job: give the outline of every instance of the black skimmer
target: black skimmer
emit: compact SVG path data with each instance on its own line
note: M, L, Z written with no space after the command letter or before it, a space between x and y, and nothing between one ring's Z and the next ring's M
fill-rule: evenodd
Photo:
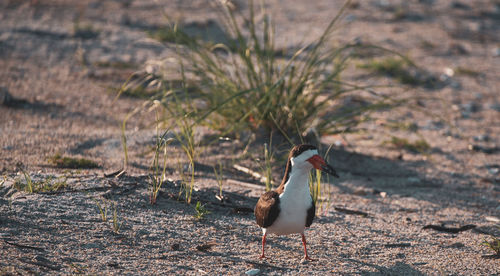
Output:
M333 176L338 177L336 171L329 165L325 161L319 154L316 146L302 144L294 147L290 152L283 179L278 188L273 191L266 192L260 198L254 209L257 224L261 227L263 232L262 243L262 250L261 259L265 257L264 252L267 234L286 235L296 233L300 233L302 237L302 241L305 255L304 260L312 260L308 255L306 245L306 239L304 233L305 228L311 225L315 216L315 206L310 193L309 186L309 171L314 168L325 172Z

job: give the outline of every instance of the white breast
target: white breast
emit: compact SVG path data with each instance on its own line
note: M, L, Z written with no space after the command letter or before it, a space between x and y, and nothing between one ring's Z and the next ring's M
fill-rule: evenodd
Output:
M307 211L313 204L310 194L308 182L309 180L309 176L308 172L311 168L304 168L308 171L300 170L294 168L290 175L289 180L285 186L284 191L280 196L280 212L278 217L272 225L266 229L263 229L264 233L274 233L280 235L285 235L295 233L303 233L305 227L307 216Z

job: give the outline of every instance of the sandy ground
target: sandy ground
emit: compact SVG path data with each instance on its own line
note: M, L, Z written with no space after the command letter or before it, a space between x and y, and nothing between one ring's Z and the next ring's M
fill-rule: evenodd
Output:
M300 235L268 238L267 259L259 260L261 232L255 224L251 209L264 189L256 180L232 167L235 163L259 171L262 145L255 145L243 158L244 141L223 141L218 145L200 147L193 202L201 201L210 212L201 219L194 219L195 207L178 200L179 165L183 162L182 153L174 146L170 149L169 172L173 181L163 186L156 205L149 205L149 169L155 133L150 124L154 114L145 113L131 119L127 128L130 162L127 175L117 178L103 176L121 168L123 160L120 129L122 121L142 100L124 97L116 100L113 91L133 72L142 68L148 61L172 57L173 45L163 45L147 37L146 31L165 25L164 12L173 18L201 28L217 17L215 9L205 1L87 1L9 0L0 2L0 86L18 100L0 105L0 184L0 274L241 274L254 269L263 274L496 275L500 274L500 261L481 242L500 236L499 222L500 214L500 7L498 1L381 1L357 1L349 8L335 37L342 42L359 41L378 44L406 54L444 84L435 88L411 87L403 92L432 96L435 100L426 100L422 104L450 122L451 126L409 108L376 114L378 121L365 125L366 133L343 136L347 144L334 149L329 159L342 177L330 185L331 200L307 233L310 253L317 261L303 263ZM340 1L288 1L266 1L276 23L277 47L293 49L318 36L341 5ZM54 193L29 194L12 189L14 181L23 179L20 169L26 170L36 182L51 176L66 180L67 188ZM47 160L56 153L95 160L101 168L88 170L57 169ZM433 149L427 154L417 154L382 143L392 135L414 140L424 137ZM364 84L382 83L392 81L353 66L347 70L347 79ZM217 200L218 187L211 167L219 162L224 163L224 203ZM387 127L393 121L416 123L419 134ZM430 224L452 228L474 225L472 229L454 233L422 228ZM236 1L236 10L248 13L246 1ZM275 180L280 179L284 164L276 163ZM106 222L101 217L98 206L108 206ZM338 137L324 137L324 143L334 142ZM112 224L115 210L117 227ZM277 157L287 153L279 150Z

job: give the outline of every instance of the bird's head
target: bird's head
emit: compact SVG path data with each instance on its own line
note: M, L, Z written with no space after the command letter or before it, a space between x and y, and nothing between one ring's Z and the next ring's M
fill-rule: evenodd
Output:
M339 177L334 168L327 163L319 154L317 148L314 146L305 144L301 144L294 147L290 152L289 159L293 168L297 168L310 169L314 168L325 172L335 177Z

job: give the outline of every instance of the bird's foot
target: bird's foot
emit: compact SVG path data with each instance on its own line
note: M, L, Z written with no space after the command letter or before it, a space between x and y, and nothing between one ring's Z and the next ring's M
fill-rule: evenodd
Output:
M302 260L302 262L312 261L316 261L316 259L314 259L310 258L307 254Z
M262 254L259 258L260 260L261 258L261 260L266 258L264 254Z

